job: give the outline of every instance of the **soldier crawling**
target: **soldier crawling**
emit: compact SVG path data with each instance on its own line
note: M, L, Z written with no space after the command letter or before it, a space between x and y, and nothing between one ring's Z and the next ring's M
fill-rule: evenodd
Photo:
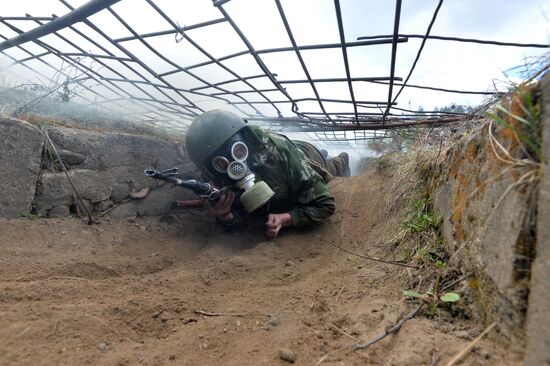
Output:
M266 232L268 237L275 238L283 227L313 226L323 221L333 214L335 209L335 201L328 189L327 183L335 176L349 176L349 162L346 152L335 158L328 159L312 145L303 141L291 141L284 135L265 131L258 127L247 125L244 120L235 114L224 110L212 110L201 115L192 123L186 137L186 148L191 159L200 170L204 178L220 187L235 186L241 190L226 190L215 203L208 203L208 209L217 221L228 227L245 224L250 213L262 212L267 215Z

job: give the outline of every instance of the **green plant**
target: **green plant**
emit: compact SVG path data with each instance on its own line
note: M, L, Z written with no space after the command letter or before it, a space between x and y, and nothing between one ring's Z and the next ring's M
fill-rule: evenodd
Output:
M442 246L441 227L443 221L442 216L433 212L431 198L425 197L413 201L402 224L405 234L406 241L415 243L414 247L409 247L406 253L408 258L412 258L420 265L426 267L435 267L435 269L444 269L446 266L445 260L447 256Z
M29 220L33 220L40 217L39 216L39 215L29 212L23 212L25 213L21 213L20 216L25 218Z
M416 291L408 290L403 291L403 296L413 299L417 299L423 301L427 304L427 313L428 317L433 318L437 313L439 307L444 304L452 303L456 302L460 300L460 295L454 292L450 292L438 293L437 288L435 292L429 291L425 293L421 293Z
M426 270L429 276L434 275L436 277L433 288L425 293L409 290L403 291L403 295L406 297L423 301L426 305L426 315L431 318L435 316L438 310L442 305L460 300L460 296L456 293L443 291L440 286L447 273L447 255L443 247L443 241L441 233L441 228L443 220L442 216L437 214L433 210L432 201L430 197L424 197L413 200L410 205L406 218L402 224L409 242L417 243L414 247L409 249L408 256L413 258L416 263Z
M452 292L447 292L437 296L433 293L431 291L426 293L421 293L414 291L408 290L403 291L403 295L410 298L420 299L428 301L432 300L433 302L438 300L442 302L447 303L455 302L460 300L460 296L456 293Z
M409 211L409 218L402 225L412 233L424 233L433 230L439 233L440 226L442 222L442 217L436 214L430 210L431 206L431 198L422 198L422 199L413 200L412 207Z
M429 303L427 307L427 313L428 317L433 318L434 318L437 313L437 304L432 302L433 303Z
M532 91L526 88L520 88L517 93L518 97L516 104L522 114L514 113L498 103L495 108L495 113L488 112L487 116L504 128L511 130L520 142L525 148L530 158L536 162L540 162L542 158L542 125L540 121L540 106L535 101Z

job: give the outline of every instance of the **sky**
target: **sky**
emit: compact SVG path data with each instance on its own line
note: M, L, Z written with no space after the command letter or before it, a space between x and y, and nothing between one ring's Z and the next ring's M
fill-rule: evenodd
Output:
M550 44L550 2L541 0L445 0L430 34L513 42ZM481 91L494 90L495 81L501 89L506 87L505 71L525 62L526 58L545 54L545 49L505 47L428 40L409 83L454 89ZM287 47L291 45L274 0L232 0L223 6L256 49ZM333 0L280 0L298 45L305 45L340 42ZM365 0L340 0L346 41L351 42L362 36L392 34L395 5L395 1ZM390 76L391 44L348 48L351 77ZM216 58L247 49L227 22L201 29L191 30L185 33ZM154 0L157 5L182 27L222 17L221 12L208 0ZM416 110L421 107L426 111L451 104L477 105L483 101L483 96L453 94L406 88L398 99L398 107ZM123 0L111 7L140 34L171 29L170 25L144 0ZM346 77L341 49L301 51L312 78ZM399 33L424 34L437 4L438 0L403 0ZM22 16L28 13L34 16L64 15L69 9L57 0L1 0L1 16ZM205 61L206 57L185 40L176 43L174 34L146 39L164 56L183 66ZM306 79L295 53L262 54L261 59L279 80ZM398 45L395 75L403 78L407 76L422 40L410 39ZM159 74L175 68L151 52L138 41L134 40L120 43ZM128 37L132 34L107 11L102 11L89 19L112 38ZM0 55L0 75L12 85L18 77L48 85L46 80L19 66L4 68L13 61ZM388 87L369 83L354 83L355 100L387 101ZM222 62L233 72L246 76L261 74L261 69L249 54ZM166 91L166 96L146 84L139 89L125 83L116 82L118 86L134 97L147 97L147 93L170 103L171 98L181 101L181 97L172 91ZM346 83L323 83L316 86L321 97L350 100L350 93ZM222 101L203 96L182 93L204 109L222 108L251 113L256 113L244 104L237 110ZM235 78L230 73L213 65L193 70L199 78L213 82ZM174 87L187 89L205 85L196 78L180 72L164 77ZM287 92L295 98L306 98L315 96L309 84L286 84ZM126 56L83 23L74 26L93 38L116 55ZM60 34L67 36L85 50L94 53L104 52L66 28ZM118 101L108 106L147 115L137 102ZM78 52L74 48L53 35L42 38L64 52ZM139 75L113 61L103 61L129 78L140 79ZM119 77L106 68L88 59L82 61L106 77ZM323 103L328 110L338 112L353 112L351 104ZM300 112L320 112L318 102L299 102ZM52 54L44 58L75 76L79 73L69 68ZM56 73L33 59L28 64L49 77ZM273 84L265 78L249 81L255 88L273 88ZM117 98L116 94L90 81L90 85L107 98ZM11 23L26 31L38 26L28 20ZM241 82L223 86L232 92L251 88ZM270 105L261 105L257 108L267 116L276 116L276 111ZM12 48L5 53L17 59L29 56L20 50ZM10 38L16 34L0 23L0 35ZM264 93L272 100L285 100L280 91ZM25 48L37 53L44 52L43 47L27 42ZM289 105L279 104L283 116L293 117ZM159 82L140 67L135 66L150 81ZM84 0L67 0L74 7L84 4ZM263 100L257 93L249 93L250 100ZM508 78L517 82L517 75L509 73ZM230 101L239 102L235 96L226 96ZM186 124L191 120L182 115L181 121ZM206 94L220 91L205 89Z

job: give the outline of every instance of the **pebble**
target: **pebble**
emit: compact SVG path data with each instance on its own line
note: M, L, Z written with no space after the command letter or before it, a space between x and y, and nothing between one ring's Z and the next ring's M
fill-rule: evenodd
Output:
M102 351L107 351L108 349L108 344L104 342L102 342L98 344L98 348Z
M488 350L484 349L483 348L480 352L481 357L482 357L487 360L491 358L491 354Z
M282 323L280 319L276 317L273 317L266 323L270 326L275 327L281 325Z
M316 330L315 329L314 334L317 338L321 339L323 338L323 334L322 331L318 330Z
M296 359L296 354L291 350L287 348L282 348L284 349L280 349L278 353L280 359L290 363L294 363Z
M460 330L462 331L458 331L454 332L454 335L459 338L470 340L473 339L473 338L468 331L464 330Z
M168 312L164 311L160 314L160 318L162 322L167 322L169 320L173 319L173 318Z

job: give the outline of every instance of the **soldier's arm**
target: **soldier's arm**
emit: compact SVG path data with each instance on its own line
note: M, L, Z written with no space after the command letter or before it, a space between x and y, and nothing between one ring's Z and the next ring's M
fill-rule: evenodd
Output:
M221 202L218 201L215 205L207 204L209 210L216 220L216 222L227 228L236 227L242 226L248 219L248 215L242 204L238 203L238 199L231 199L228 203L230 207L226 215L218 215L215 211L217 210L210 210L211 206L215 206ZM219 188L223 185L219 182L216 182L214 176L213 176L206 172L201 172L202 177L204 182L209 182Z
M305 159L305 156L299 149L292 145L287 151L287 157L289 180L289 184L297 203L296 207L290 211L292 222L292 226L313 226L325 220L335 212L335 201L328 188L327 184L318 173L312 169Z

